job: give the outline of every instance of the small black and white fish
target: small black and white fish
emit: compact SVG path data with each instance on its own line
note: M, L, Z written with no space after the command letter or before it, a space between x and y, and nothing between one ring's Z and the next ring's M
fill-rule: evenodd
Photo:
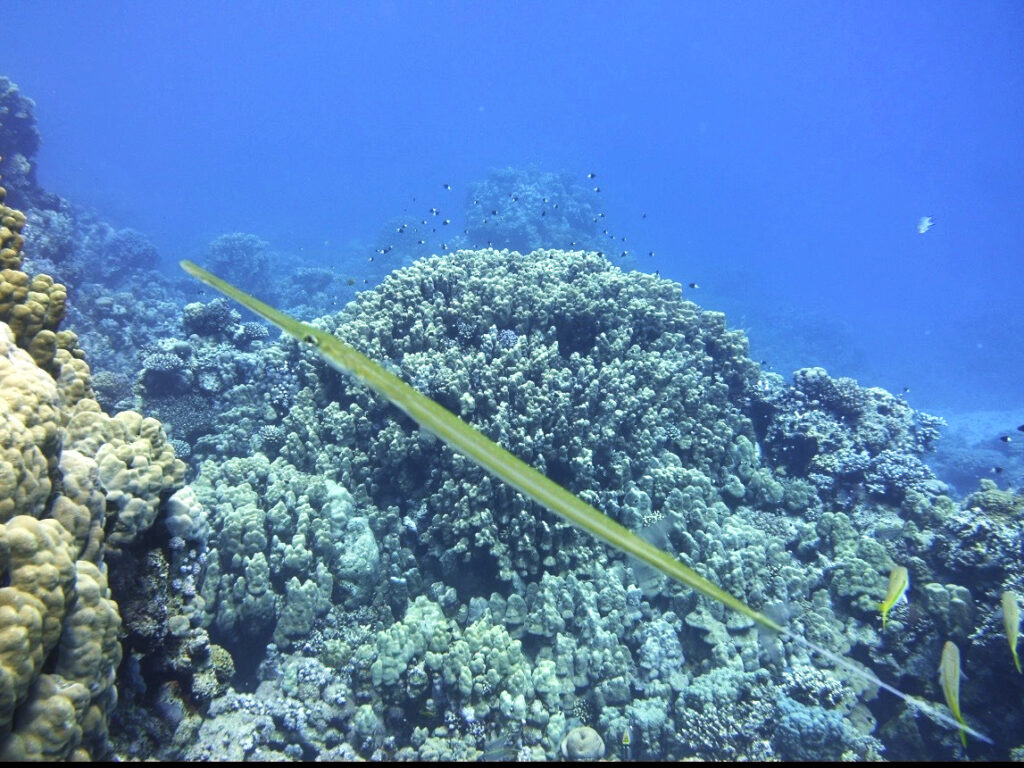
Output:
M699 288L699 284L695 282L688 283L688 285L691 289L697 289Z
M450 191L451 191L452 188L450 184L446 183L445 183L442 185L445 190Z
M1004 435L999 438L1002 442L1006 443L1010 443L1012 441L1012 437L1008 435Z
M596 173L590 172L588 172L587 177L587 178L591 179L596 178Z

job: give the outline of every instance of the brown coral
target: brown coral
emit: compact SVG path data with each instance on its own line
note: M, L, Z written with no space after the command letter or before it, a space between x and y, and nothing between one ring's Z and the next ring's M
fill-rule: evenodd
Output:
M66 289L45 274L32 278L20 270L23 216L2 204L3 191L0 187L0 585L0 760L81 759L106 756L108 715L116 700L115 673L122 654L118 639L122 621L107 584L105 554L131 543L137 534L152 524L164 499L183 483L184 464L176 458L159 422L130 411L108 417L92 398L89 367L73 333L57 329L66 309Z
M50 471L56 464L60 447L61 433L60 403L56 384L53 379L35 365L28 353L16 346L13 334L7 326L0 322L0 521L4 521L19 513L40 516L52 487Z
M9 725L15 707L27 694L32 683L41 670L45 658L57 645L62 633L62 623L74 596L75 570L72 558L73 546L71 535L55 520L41 520L25 515L18 515L0 526L0 574L8 585L0 589L0 726Z
M18 269L21 265L20 251L24 240L20 233L27 219L23 213L3 205L6 193L5 189L0 185L0 269Z
M171 491L184 485L185 464L176 458L160 422L152 418L146 418L133 411L125 411L111 417L104 413L95 400L87 399L76 404L73 416L67 426L66 446L94 459L98 470L99 487L106 496L108 518L113 518L113 525L107 524L106 547L116 549L130 543L139 532L148 529L154 521L161 503Z
M52 277L44 274L30 279L26 273L11 269L5 269L0 274L0 317L8 323L20 345L28 346L37 333L43 330L54 331L65 316L67 295L65 286L55 283Z
M57 348L56 334L59 323L64 319L67 309L67 289L45 274L32 277L20 270L22 264L21 249L24 241L21 230L25 222L24 214L3 204L5 190L0 186L0 321L7 323L13 332L18 345L31 351L33 357L41 367L47 368ZM49 335L36 338L41 332Z

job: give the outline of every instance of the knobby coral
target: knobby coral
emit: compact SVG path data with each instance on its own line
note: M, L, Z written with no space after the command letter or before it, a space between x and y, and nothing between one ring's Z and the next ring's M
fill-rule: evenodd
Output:
M100 758L108 755L107 721L118 696L113 682L122 653L118 638L122 620L108 586L106 557L114 548L125 547L151 523L162 500L183 482L184 465L174 457L159 423L134 413L104 414L92 396L89 368L74 334L57 329L65 313L66 289L45 274L32 278L20 269L24 216L3 204L4 190L0 188L0 411L0 583L0 718L0 756L3 760Z

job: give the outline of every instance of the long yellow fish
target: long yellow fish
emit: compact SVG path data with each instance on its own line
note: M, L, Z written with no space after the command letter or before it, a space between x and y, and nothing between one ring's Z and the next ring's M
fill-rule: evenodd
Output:
M331 366L355 379L384 397L452 448L527 497L612 546L650 565L671 578L686 585L832 661L852 673L890 692L952 728L965 728L979 739L992 744L988 737L954 720L931 704L910 696L882 681L873 673L789 630L706 579L668 553L649 543L540 473L436 402L422 394L374 361L334 336L277 310L189 261L181 261L180 265L187 273L273 323L286 333L312 348Z
M939 669L939 682L944 694L947 705L960 725L960 736L962 744L966 749L967 743L965 728L966 724L960 710L959 695L960 665L960 655L958 647L952 641L946 641L943 647Z
M1015 593L1011 591L1005 591L1002 595L1001 602L1004 620L1004 624L1013 660L1017 671L1021 673L1022 669L1017 650L1017 645L1019 634L1020 616L1018 599Z
M891 572L887 592L885 598L879 607L881 612L883 625L883 631L886 627L888 613L892 608L900 599L905 597L909 587L909 574L907 568L902 566L895 566Z

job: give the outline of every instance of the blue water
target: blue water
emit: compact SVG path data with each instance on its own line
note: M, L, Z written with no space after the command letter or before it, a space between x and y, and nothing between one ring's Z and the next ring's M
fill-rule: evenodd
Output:
M1 70L35 100L44 145L37 161L41 185L149 236L169 267L226 231L254 232L283 252L331 263L342 249L375 241L383 223L397 214L419 215L433 205L459 224L467 187L495 167L531 165L593 179L613 234L626 237L638 267L701 286L696 299L750 332L754 355L781 371L812 363L897 392L908 386L914 406L945 414L1020 407L1024 366L1024 315L1020 312L1024 227L1024 5L1017 2L786 3L430 2L77 3L14 0L4 4L5 38ZM929 215L937 222L924 236L915 230L918 218Z

